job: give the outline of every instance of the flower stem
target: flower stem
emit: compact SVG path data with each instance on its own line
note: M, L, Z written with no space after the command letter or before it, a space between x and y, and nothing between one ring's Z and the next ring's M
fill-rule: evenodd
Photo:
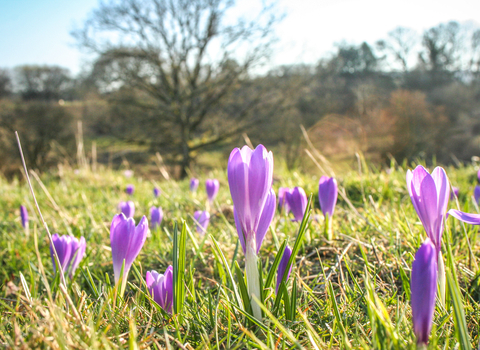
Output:
M250 295L252 311L255 318L261 321L262 319L262 314L261 309L257 302L253 300L252 296L255 295L256 298L260 299L260 285L258 269L258 258L256 252L256 244L255 237L247 239L246 251L246 275L247 279L248 291Z

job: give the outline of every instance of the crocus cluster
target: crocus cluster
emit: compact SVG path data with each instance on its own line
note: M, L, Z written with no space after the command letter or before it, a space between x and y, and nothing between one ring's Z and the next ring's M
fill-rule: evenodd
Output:
M254 151L245 145L242 149L236 148L231 152L228 163L228 179L230 191L234 206L234 218L238 234L245 256L247 283L250 296L260 297L260 288L257 264L258 259L257 255L261 246L266 233L275 213L276 201L275 193L272 189L273 171L273 155L262 145L258 145ZM263 317L258 303L252 302L253 315L259 320Z
M201 234L205 234L210 221L210 214L206 211L195 211L194 216L194 218L196 226L196 231Z
M79 239L76 238L70 235L65 235L61 236L55 233L52 237L52 243L50 246L50 250L54 273L56 270L56 266L55 251L64 274L67 273L70 278L74 275L75 271L83 257L86 249L86 242L83 236Z
M149 292L154 301L165 310L166 313L172 314L173 304L173 268L170 264L163 275L153 270L146 273L146 284Z

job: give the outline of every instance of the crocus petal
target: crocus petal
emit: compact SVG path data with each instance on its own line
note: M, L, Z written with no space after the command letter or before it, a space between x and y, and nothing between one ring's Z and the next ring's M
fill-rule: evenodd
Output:
M259 222L256 234L256 246L257 255L259 251L266 233L267 232L275 213L276 201L276 197L275 192L271 189L263 209Z
M412 265L411 280L411 296L412 318L414 327L414 331L417 337L417 342L423 344L427 344L432 325L433 317L435 306L435 299L437 288L437 256L436 249L432 242L427 238L415 255L415 259Z
M474 193L474 197L477 204L479 203L480 197L480 186L476 185L478 186L475 186Z
M285 249L281 260L278 266L277 279L276 289L276 293L278 293L278 290L282 280L284 274L288 264L288 262L291 256L292 252L291 248L287 245ZM290 266L290 268L287 274L285 281L288 281L291 272L292 266Z
M206 190L209 201L212 202L217 195L218 194L219 186L219 181L216 179L207 179L206 182Z
M21 205L20 208L20 213L22 226L25 228L27 227L29 219L28 214L28 212L25 206Z
M173 302L173 268L174 267L170 266L166 269L165 274L159 274L158 272L154 271L147 272L146 277L146 282L148 290L154 301L164 309L168 313L172 314Z
M237 231L238 236L245 255L246 253L246 245L245 240L246 242L246 236L244 232L243 231L242 226L239 220L237 212L235 206L234 208L234 218L235 224Z
M448 215L450 215L458 219L459 220L472 225L480 225L480 214L466 213L458 210L452 209L448 211Z
M319 191L318 195L319 197L320 207L324 215L324 217L327 213L330 217L333 215L338 195L338 189L336 180L332 176L332 179L324 175L320 178L319 183Z

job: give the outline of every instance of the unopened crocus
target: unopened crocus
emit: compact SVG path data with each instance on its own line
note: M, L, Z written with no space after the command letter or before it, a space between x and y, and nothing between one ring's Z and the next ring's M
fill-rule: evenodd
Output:
M476 185L478 186L475 186L474 191L474 198L476 203L479 204L480 198L480 186Z
M133 201L127 201L125 202L121 202L119 205L120 211L128 218L133 218L135 211L135 206Z
M129 195L133 195L134 191L134 185L130 184L126 186L125 192Z
M195 192L197 189L199 185L199 179L195 178L191 178L190 181L190 190L191 192Z
M20 212L21 222L22 226L26 229L28 228L29 219L28 212L25 206L21 205L20 208Z
M219 188L219 181L216 179L207 179L206 182L206 190L208 198L211 204L217 195Z
M114 216L110 230L110 237L115 283L118 283L121 277L122 277L122 285L121 294L123 295L126 285L127 276L130 268L143 246L146 239L148 228L148 222L147 217L143 216L137 227L133 218L128 218L122 213ZM123 263L124 267L123 276L122 276L120 276Z
M332 177L328 177L324 175L320 178L319 183L319 192L318 192L320 207L325 217L332 217L333 215L338 195L338 189L336 180Z
M195 211L194 215L194 219L196 224L196 230L198 233L205 234L210 220L210 214L206 211Z
M436 248L429 238L427 238L415 255L415 259L412 265L410 286L411 288L411 302L413 326L415 335L416 335L418 344L427 344L429 336L431 331L435 306L435 300L437 289L437 255Z
M287 192L288 194L290 192L290 188L286 187L280 187L278 191L278 207L281 212L283 208L283 210L284 214L288 214L290 210L287 199Z
M158 198L161 192L159 188L155 187L154 186L153 193L155 198Z
M292 252L291 248L287 245L285 249L281 260L278 266L277 279L276 289L276 293L278 293L278 290L287 267L289 259L290 259ZM285 280L285 284L288 280L291 272L292 266L290 266L290 268L287 274Z
M294 189L286 193L286 196L289 207L294 216L294 221L300 221L303 219L308 201L307 196L303 188L299 187L295 187Z
M161 223L163 218L163 212L162 208L153 206L150 208L151 224L153 229L157 228L156 227L160 226Z
M450 188L449 181L444 169L440 167L436 167L430 175L426 169L422 166L418 165L413 172L408 170L406 175L407 187L414 207L423 225L428 236L436 248L437 256L441 249L441 240L444 229L444 222L446 215L448 203L450 196Z
M58 257L63 273L68 273L70 279L73 275L84 255L86 248L86 242L83 236L79 239L78 239L73 236L69 235L65 235L61 236L55 233L52 237L52 242ZM56 261L54 251L52 245L50 245L50 250L54 273L56 270Z
M172 314L173 306L173 268L170 264L163 275L153 270L146 273L146 283L148 290L154 301L164 309L166 313Z
M273 171L273 153L267 151L263 145L258 145L254 151L245 145L242 149L236 148L231 152L228 163L228 180L234 207L234 217L238 234L245 256L247 283L250 296L260 297L260 287L257 263L258 259L257 255L266 233L275 213L276 203L275 193L272 189ZM262 316L261 309L257 303L252 302L252 309L254 317L261 320Z

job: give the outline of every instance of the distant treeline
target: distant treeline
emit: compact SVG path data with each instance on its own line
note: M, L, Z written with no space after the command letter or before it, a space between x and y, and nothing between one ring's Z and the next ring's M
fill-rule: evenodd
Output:
M397 28L379 42L356 45L338 44L334 55L321 58L315 66L302 64L278 67L264 74L252 74L253 66L229 54L215 64L182 56L181 47L174 44L169 55L139 39L129 46L110 46L106 49L97 47L98 59L90 68L74 79L65 68L53 66L21 66L10 70L0 70L0 158L9 160L0 164L4 171L19 162L12 135L13 130L20 130L31 166L40 169L47 168L67 155L74 155L76 120L82 120L85 138L90 140L108 137L143 146L150 153L160 152L168 164L178 165L178 175L183 176L196 160L199 153L235 143L236 147L243 132L255 143L262 143L284 155L289 167L298 166L303 154L301 124L306 128L314 145L327 156L338 159L351 157L354 152L361 151L369 157L381 162L393 157L398 160L435 157L441 164L468 160L475 155L480 155L480 29L473 25L452 22L435 26L420 34L405 28ZM92 21L101 22L107 8L100 8L86 25L83 34L73 33L83 46L94 46L84 38ZM192 39L191 48L198 58L200 44L219 31L212 32L196 42ZM250 64L266 57L267 53L260 57L251 57Z

